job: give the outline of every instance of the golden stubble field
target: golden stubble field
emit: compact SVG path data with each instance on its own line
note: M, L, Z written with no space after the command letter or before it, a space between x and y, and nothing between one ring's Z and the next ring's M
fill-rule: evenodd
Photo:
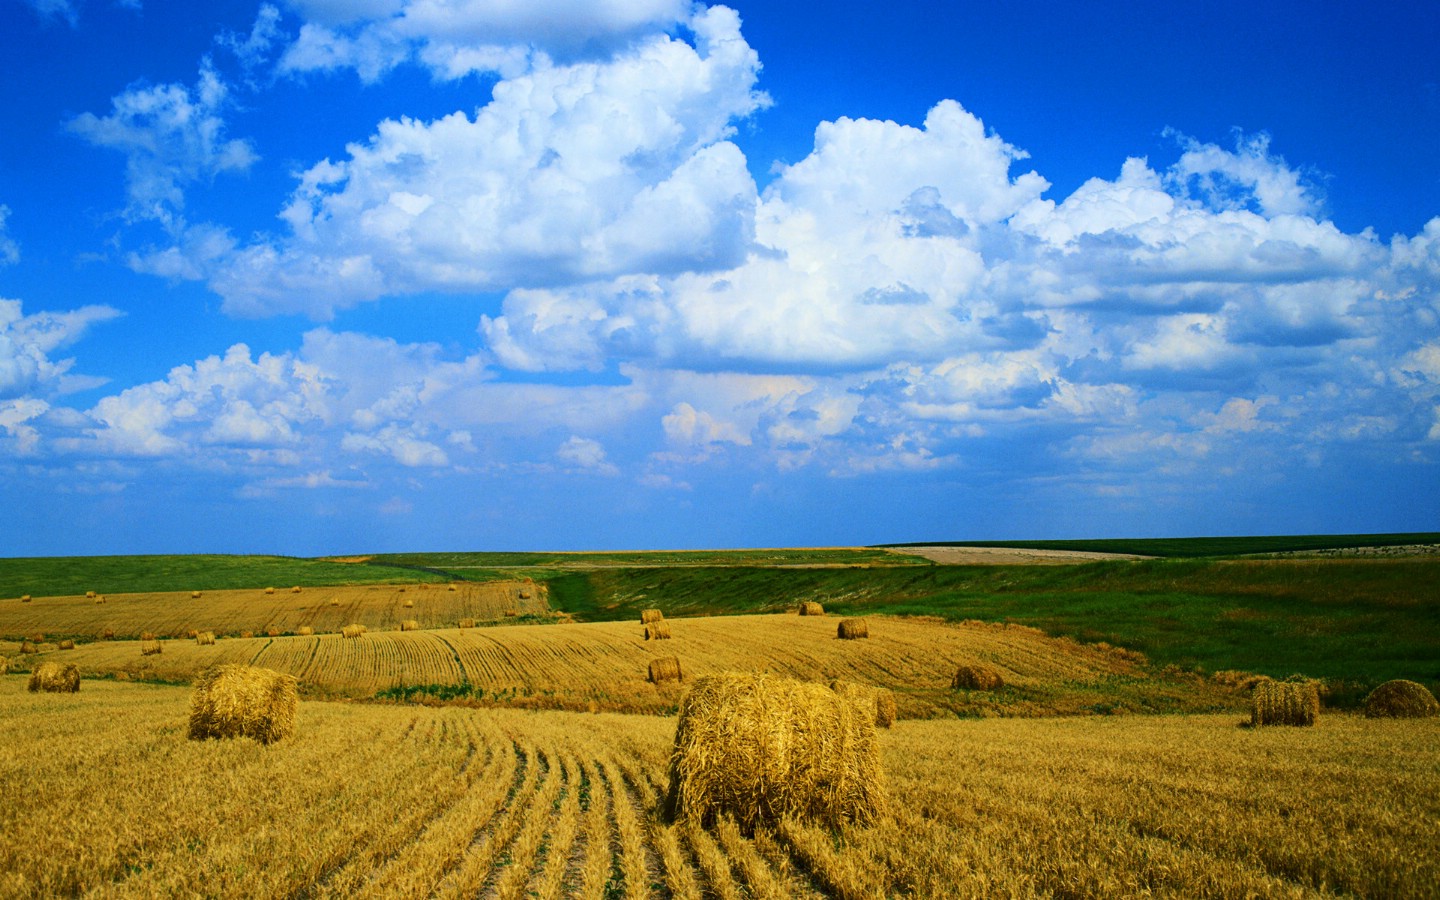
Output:
M789 820L746 836L726 821L706 832L657 817L675 725L673 717L304 701L294 735L268 747L246 740L195 742L186 739L189 691L182 687L88 680L74 695L28 695L21 675L0 676L0 713L7 731L0 767L0 894L7 897L291 897L1053 897L1430 897L1440 890L1440 720L1380 721L1330 714L1315 728L1242 728L1237 715L902 721L879 736L891 800L887 817L873 827L831 832Z

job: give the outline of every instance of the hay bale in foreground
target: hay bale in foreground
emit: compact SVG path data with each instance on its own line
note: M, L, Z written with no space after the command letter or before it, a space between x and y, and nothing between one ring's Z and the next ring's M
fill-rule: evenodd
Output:
M163 646L158 640L142 640L140 648L142 656L162 654Z
M663 620L663 614L661 610L657 609L647 609L642 611L641 620L641 624L649 624L661 621Z
M74 650L76 645L73 639L63 639L58 644L58 650Z
M366 626L358 624L350 624L342 628L342 636L347 639L352 638L358 638L366 633Z
M990 691L996 690L1004 686L1003 678L997 670L982 664L959 666L952 680L952 689L979 690Z
M665 812L669 820L686 819L708 826L720 814L732 815L746 832L790 815L837 828L849 823L870 823L884 815L885 785L872 711L823 686L768 674L731 674L700 677L682 701L671 760Z
M416 631L420 630L420 625L417 620L409 620L401 621L400 630L403 631Z
M215 633L206 631L208 632L198 632L195 639L197 644L202 646L215 644L216 640Z
M879 727L890 728L896 719L896 705L893 693L888 689L868 686L840 680L832 680L829 684L830 689L843 697L859 704L862 709L873 712L875 725Z
M648 681L657 685L666 681L683 681L683 674L678 657L662 657L651 660L648 669Z
M1252 692L1252 726L1277 725L1313 726L1319 717L1319 697L1316 685L1308 681L1282 681L1265 680L1257 684Z
M189 734L190 739L246 737L268 744L285 737L293 732L298 701L297 678L264 668L233 664L217 666L207 670L197 679L192 695Z
M668 623L662 620L645 625L644 629L645 635L645 640L652 640L671 639L671 632Z
M1366 699L1364 708L1366 717L1420 718L1440 715L1440 704L1430 690L1420 683L1403 679L1395 679L1377 686Z
M860 639L869 639L868 620L861 618L841 619L836 630L838 638L847 640Z
M44 662L34 667L29 678L28 690L33 692L76 693L80 688L80 675L78 667L74 664L63 664L52 662Z
M800 604L798 610L798 614L802 616L824 616L826 612L820 603L812 601L807 601Z

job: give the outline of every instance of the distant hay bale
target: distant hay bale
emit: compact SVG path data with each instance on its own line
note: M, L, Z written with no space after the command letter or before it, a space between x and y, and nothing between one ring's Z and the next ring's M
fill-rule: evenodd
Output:
M29 641L22 641L19 648L19 652L22 654L34 654L38 652L36 645Z
M145 631L141 633L140 638L143 641L152 641L156 640L156 634L150 631Z
M265 632L267 636L272 638L282 636L282 630L274 625L266 628Z
M102 595L95 597L94 601L97 605L107 603L107 599Z
M105 626L97 635L97 639L104 641L113 640L115 636L114 628L110 626Z
M195 638L196 644L201 646L214 645L216 642L215 633L206 631L208 632L198 632Z
M888 689L867 686L841 680L832 680L829 684L830 689L843 697L859 704L862 709L873 711L874 723L877 727L890 728L896 719L896 705L893 693Z
M85 597L87 599L95 599L97 595L95 591L91 590L86 592Z
M416 631L420 630L420 623L416 620L410 619L401 622L400 631Z
M27 640L37 645L44 643L45 639L45 634L37 632L30 635Z
M0 657L0 675L8 674L9 668L9 662L8 658Z
M347 639L360 637L366 633L366 626L358 624L350 624L342 628L342 636Z
M293 733L298 701L297 681L295 677L260 667L232 664L213 667L200 675L192 693L189 733L190 739L249 737L266 745Z
M339 599L332 597L329 602L329 606L335 607L340 605Z
M1313 726L1319 717L1319 696L1316 684L1308 681L1281 681L1265 680L1257 684L1252 693L1251 722L1252 726L1279 725Z
M20 599L22 603L28 603L32 602L31 595L27 594L22 595Z
M398 592L402 593L406 592L406 587L404 586L399 586L398 588Z
M884 774L881 765L873 711L824 686L766 674L731 674L699 677L682 702L671 759L664 811L669 820L687 819L707 826L723 813L734 817L744 831L791 816L836 828L850 823L865 824L881 818L886 807Z
M658 609L647 609L642 611L641 620L641 624L649 624L663 620L663 613Z
M239 637L243 639L254 638L254 632L250 630L243 630L239 633Z
M1364 708L1366 717L1420 718L1440 715L1440 704L1428 688L1417 682L1401 679L1396 679L1384 683L1375 688L1366 699Z
M191 599L199 599L202 595L201 591L196 590L191 592Z
M648 681L657 685L666 681L683 681L683 675L680 662L678 657L662 657L651 660L648 667Z
M296 585L291 588L291 593L296 594L303 592L301 586Z
M848 618L839 621L837 629L837 638L848 640L869 639L868 620L861 618Z
M75 642L71 639L63 639L58 644L58 650L75 650Z
M1239 670L1220 670L1212 674L1212 680L1223 686L1244 690L1252 690L1260 681L1265 680L1265 676Z
M517 617L519 614L517 610L511 609L507 609L502 613L506 617Z
M186 630L184 637L191 639L196 639L199 633L197 629L191 628Z
M447 590L451 592L457 591L457 587L454 583L447 586Z
M158 640L142 640L140 649L143 656L162 654L163 646Z
M799 604L798 614L802 616L824 616L826 612L820 603L813 601L806 601Z
M518 593L519 599L526 600L531 599L532 595L530 590L525 589L521 589Z
M473 618L463 618L459 620L458 626L462 629L472 628L476 627L476 620Z
M991 691L996 690L1004 686L1003 678L997 670L982 664L959 666L952 680L952 689L958 689Z
M275 592L275 587L266 587L263 592L268 595L273 595Z
M645 625L644 629L645 635L645 640L654 640L671 639L671 633L668 622L662 621L658 621Z
M27 688L31 692L76 693L80 688L80 675L78 667L74 664L64 664L53 662L45 662L37 665L31 672Z
M295 633L300 636L312 636L314 633L314 628L311 626L300 626Z
M413 608L415 604L413 600L407 599L403 604L403 608Z

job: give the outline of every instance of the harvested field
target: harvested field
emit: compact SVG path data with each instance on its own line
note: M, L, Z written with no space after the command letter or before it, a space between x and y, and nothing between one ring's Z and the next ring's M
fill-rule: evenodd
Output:
M134 638L147 632L160 636L182 637L192 630L212 631L219 635L275 630L280 634L292 634L305 625L319 632L337 631L349 622L361 622L373 629L394 629L405 619L417 619L423 628L454 628L463 617L490 622L503 620L505 610L517 610L523 615L549 615L545 589L524 579L504 582L460 583L454 592L439 584L377 585L308 588L299 593L280 591L268 594L259 590L213 590L196 599L188 592L109 594L103 609L79 596L38 598L34 604L0 604L0 639L14 639L36 631L85 639L101 627L112 629L116 638ZM522 591L532 595L522 600Z
M1440 885L1440 719L1374 720L1335 714L1316 729L1243 729L1236 715L1018 720L903 722L876 737L895 803L879 824L833 831L787 819L746 836L728 819L707 830L657 820L676 723L671 717L301 702L295 736L263 748L249 741L188 741L189 690L177 687L92 681L77 695L25 694L20 676L0 678L0 718L12 724L0 780L7 825L0 833L0 896L22 898L82 895L306 897L823 897L1433 896Z

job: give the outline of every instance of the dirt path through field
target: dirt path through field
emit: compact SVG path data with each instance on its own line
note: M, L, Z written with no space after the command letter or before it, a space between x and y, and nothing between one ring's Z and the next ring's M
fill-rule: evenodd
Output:
M918 555L943 565L1062 565L1114 559L1142 559L1153 558L1139 555L1083 551L961 546L930 546L924 547L891 548L892 552Z

